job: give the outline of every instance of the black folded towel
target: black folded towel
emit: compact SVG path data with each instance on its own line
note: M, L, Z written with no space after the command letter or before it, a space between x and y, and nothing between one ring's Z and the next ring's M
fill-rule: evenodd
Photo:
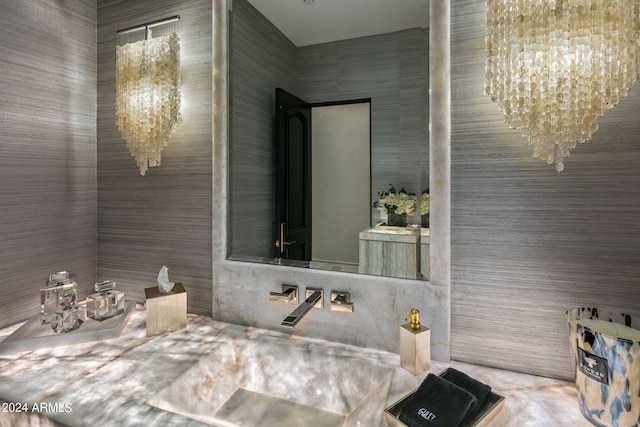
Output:
M429 374L416 391L406 402L399 415L399 420L410 427L456 427L460 426L469 410L476 405L476 398L470 393L452 383L433 374Z
M465 419L463 424L473 419L482 409L486 403L491 392L491 387L453 368L448 368L439 376L442 378L462 388L471 394L476 398L476 405L470 409Z

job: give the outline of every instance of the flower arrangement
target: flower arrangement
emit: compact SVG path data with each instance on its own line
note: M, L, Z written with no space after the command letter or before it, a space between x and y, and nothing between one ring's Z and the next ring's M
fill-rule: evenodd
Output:
M429 214L430 208L430 197L429 190L428 188L422 192L421 197L420 213L423 215Z
M392 184L390 184L390 189L386 191L378 192L379 199L373 203L373 207L374 207L384 212L394 214L400 215L404 214L413 215L417 212L417 196L413 193L408 193L403 187L398 193ZM428 197L427 199L427 205L428 203Z

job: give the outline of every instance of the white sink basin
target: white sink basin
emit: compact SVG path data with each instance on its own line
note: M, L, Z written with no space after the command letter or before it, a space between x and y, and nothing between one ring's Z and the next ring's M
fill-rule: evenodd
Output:
M219 346L146 403L150 405L207 423L220 426L298 426L307 425L316 427L355 426L380 426L393 371L390 367L373 361L345 357L335 353L330 347L297 345L295 339L287 340L286 335L274 334L255 338L235 337L225 334L221 336Z

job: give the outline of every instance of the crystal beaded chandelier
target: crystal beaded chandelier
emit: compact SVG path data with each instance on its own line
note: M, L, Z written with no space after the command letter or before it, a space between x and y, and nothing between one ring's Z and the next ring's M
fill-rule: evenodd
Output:
M534 155L551 164L560 172L564 169L564 159L577 144L589 140L598 127L598 118L619 102L638 80L640 72L640 21L638 14L640 0L486 0L486 70L485 91L504 113L504 118L511 128L520 129Z
M119 31L119 43L116 50L116 122L131 154L134 158L143 177L149 167L159 166L161 161L161 152L167 145L170 137L181 122L180 106L181 100L179 87L180 77L180 46L179 37L174 28L169 25L169 31L151 38L151 28L178 22L178 16L170 19ZM138 36L142 31L145 39L133 42L120 43L124 39Z

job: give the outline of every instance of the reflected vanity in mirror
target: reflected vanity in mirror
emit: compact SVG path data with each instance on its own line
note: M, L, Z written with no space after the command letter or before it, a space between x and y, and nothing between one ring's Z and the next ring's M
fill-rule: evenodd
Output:
M416 279L428 279L428 228L421 228L420 201L422 192L428 188L428 0L380 1L380 6L368 3L366 10L346 11L334 7L355 6L354 2L332 1L309 4L301 1L233 0L230 16L229 53L230 112L229 117L229 259L269 263ZM391 226L387 210L374 207L381 192L390 190L390 185L417 195L415 209L406 216L407 225Z

